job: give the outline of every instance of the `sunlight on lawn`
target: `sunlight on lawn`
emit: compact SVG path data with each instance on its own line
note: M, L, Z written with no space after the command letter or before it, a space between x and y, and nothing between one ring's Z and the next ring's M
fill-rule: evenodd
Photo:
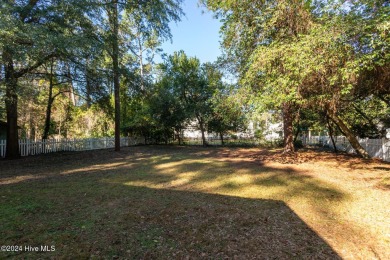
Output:
M191 189L206 192L255 198L273 198L276 196L280 199L288 200L295 198L310 200L332 201L346 199L345 195L337 188L329 184L320 182L304 174L304 172L295 172L291 169L271 167L259 166L254 165L250 168L236 168L226 162L215 161L206 159L187 159L158 164L158 163L146 169L145 168L143 173L136 172L141 177L131 176L130 181L128 176L122 176L118 179L114 178L107 179L108 182L119 182L126 185L139 186L154 188Z
M246 169L241 169L235 170L230 168L228 164L224 162L219 162L203 159L184 159L186 160L175 161L167 163L156 164L151 170L151 175L159 176L168 176L172 177L164 181L155 181L161 179L148 178L145 180L137 180L126 182L123 184L135 186L142 186L152 188L156 188L193 189L207 192L222 190L234 190L242 188L252 184L256 180L256 176L251 173L245 174L250 171Z
M6 230L9 238L27 231L22 239L43 240L51 236L69 242L62 230L71 231L78 246L77 237L87 234L103 245L106 241L91 235L102 229L110 239L118 232L125 232L123 239L132 238L136 244L141 241L140 255L151 249L159 253L159 247L179 243L172 240L173 231L180 242L201 243L204 248L208 242L215 243L214 239L219 239L230 245L236 245L235 237L225 237L224 232L256 235L261 237L241 238L250 243L257 241L275 248L289 241L298 241L306 228L310 235L302 240L317 238L319 243L300 244L304 249L316 251L325 240L342 258L363 259L381 257L388 260L390 244L389 212L383 205L383 201L389 201L388 193L376 185L388 180L388 172L381 166L362 164L350 166L348 159L340 163L340 158L296 164L284 164L272 161L253 159L252 154L264 155L260 149L226 149L138 147L119 153L103 152L53 157L56 167L42 157L42 161L26 160L24 164L8 167L9 171L0 178L0 188L4 188L6 196L0 197L1 203L0 207L7 217L6 226L23 226L23 232L16 228ZM292 244L281 254L285 256L291 251L302 252ZM96 241L87 241L83 252L88 255L88 244ZM42 226L42 218L51 221ZM186 251L192 245L182 244ZM31 225L25 219L34 221ZM372 167L380 167L377 172ZM50 232L45 230L50 225ZM214 250L215 246L211 246L210 251ZM305 251L309 257L311 252Z
M328 183L321 182L306 175L302 172L296 172L289 168L285 168L258 166L252 165L252 168L244 167L240 168L225 162L206 159L187 159L157 164L149 167L147 173L141 174L140 179L132 175L129 181L129 176L120 179L112 178L105 180L112 183L121 183L125 185L151 188L156 189L166 189L200 191L200 192L259 199L275 199L283 201L293 208L298 208L298 214L304 210L312 215L312 220L333 219L338 207L344 207L350 197L338 188ZM303 218L305 214L301 214Z
M135 178L115 180L114 178L105 181L114 182L118 181L124 185L144 187L156 189L166 189L200 191L200 192L258 199L276 199L284 202L303 220L325 239L332 244L342 244L343 251L355 245L353 241L360 240L362 236L372 239L378 232L376 226L368 226L360 217L351 219L347 209L353 205L353 199L349 191L331 182L324 181L319 178L311 176L302 168L287 167L279 164L268 164L262 165L248 164L240 165L236 157L228 161L211 160L206 158L194 159L176 159L172 158L159 163L158 158L153 159L154 164L148 168L148 172L140 178ZM376 243L372 241L365 242L371 247ZM160 178L156 176L164 176L167 178Z
M96 164L91 166L75 169L63 171L59 174L63 175L67 175L79 173L94 171L103 171L112 170L125 166L129 167L131 164L120 162L116 163L100 164Z

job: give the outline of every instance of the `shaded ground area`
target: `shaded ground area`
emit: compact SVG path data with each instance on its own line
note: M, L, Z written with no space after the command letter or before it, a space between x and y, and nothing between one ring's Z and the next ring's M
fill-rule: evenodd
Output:
M248 259L252 258L275 259L301 258L336 259L341 257L347 259L390 259L390 198L388 182L390 175L390 164L374 161L367 161L351 156L306 150L293 157L281 157L278 151L254 149L149 146L145 147L128 147L118 153L108 150L74 153L62 153L24 158L17 161L0 161L0 245L21 245L24 252L0 252L0 257L71 258L105 257L170 259L175 258L233 258ZM55 246L55 252L26 252L24 246Z

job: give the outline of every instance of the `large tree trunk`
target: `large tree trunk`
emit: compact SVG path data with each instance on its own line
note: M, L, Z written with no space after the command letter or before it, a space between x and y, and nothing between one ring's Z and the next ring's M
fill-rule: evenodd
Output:
M5 48L3 51L3 57L5 72L6 94L6 109L7 119L6 158L9 159L16 159L20 157L19 148L18 131L18 127L17 123L18 119L17 106L18 101L17 90L18 79L15 77L15 73L12 56L11 52Z
M293 128L293 109L291 103L287 102L283 104L283 120L284 140L284 153L289 153L294 152L294 144L293 139L294 141Z
M44 131L42 139L44 140L48 139L49 132L50 130L51 115L53 100L54 102L53 95L53 69L54 63L52 59L50 70L49 81L49 93L47 106L46 113L45 123L44 127Z
M112 46L113 50L112 54L113 66L114 86L115 120L115 151L120 151L120 82L119 59L119 38L118 40L119 34L118 9L118 5L117 1L113 1L113 7L111 15L112 15L111 20L113 28L113 39Z
M362 157L367 159L371 157L369 155L360 144L357 139L353 133L345 124L336 114L329 111L328 110L328 114L330 118L341 130L343 132L350 143L351 145L357 153L358 154Z

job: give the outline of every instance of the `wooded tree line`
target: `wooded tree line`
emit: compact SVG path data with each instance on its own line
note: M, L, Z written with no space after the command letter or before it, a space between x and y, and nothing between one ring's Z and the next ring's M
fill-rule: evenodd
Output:
M3 110L7 123L7 146L6 157L11 158L19 157L18 144L18 118L20 114L18 102L21 97L25 103L30 98L40 98L40 91L48 91L43 95L47 100L42 138L47 138L50 133L53 109L59 110L58 99L66 93L71 96L70 100L76 102L76 97L83 98L87 107L94 105L98 111L109 110L106 116L115 118L115 135L116 149L119 150L120 116L120 93L121 83L129 88L141 84L147 76L145 72L148 59L155 51L161 41L170 38L169 22L179 20L182 13L179 0L126 1L108 0L54 0L50 1L30 0L6 0L1 2L0 15L0 36L2 97L5 104ZM73 109L75 104L64 109ZM66 115L75 117L73 112ZM24 90L33 94L29 96ZM32 104L37 104L31 99Z
M163 50L159 49L161 42L170 38L169 21L178 21L183 14L180 8L181 0L50 0L6 0L1 2L0 15L0 119L7 121L7 158L18 158L18 131L25 130L23 135L32 138L102 136L115 134L116 146L119 150L119 134L137 134L156 142L166 142L173 137L180 139L182 130L191 123L196 123L206 144L205 131L217 132L222 140L225 133L245 128L248 118L259 118L258 114L271 111L282 114L284 126L284 144L286 152L294 152L294 139L300 132L310 127L325 128L331 133L339 132L346 135L355 150L364 157L368 156L354 137L383 137L385 128L390 126L389 11L389 1L358 0L354 1L330 0L305 1L291 0L266 1L202 0L203 4L223 21L222 29L224 55L217 64L201 64L197 59L178 52L166 58L162 64L155 64L152 59ZM223 79L223 70L235 75L239 80L237 84L227 84Z
M390 2L385 0L358 0L354 1L334 0L279 0L275 1L251 0L234 1L203 0L204 4L223 22L222 31L226 62L230 64L240 79L240 83L252 96L252 103L260 106L263 110L274 109L282 111L284 127L284 140L285 152L293 151L294 130L299 131L300 121L306 121L305 116L310 115L329 127L330 133L334 126L347 137L354 149L363 157L369 156L356 140L355 135L383 137L385 128L389 127L390 83Z
M182 131L189 123L196 123L201 131L204 143L206 144L205 131L217 131L222 137L228 130L236 130L242 127L244 120L242 106L232 94L237 89L223 82L220 70L216 64L201 64L198 59L189 57L183 52L179 52L169 57L161 64L154 64L153 57L160 53L159 44L171 37L168 24L172 21L177 22L183 14L180 6L181 0L120 1L112 0L56 0L48 1L32 0L16 1L2 1L0 13L1 94L2 100L0 119L7 121L7 146L6 157L16 159L19 155L18 138L46 139L56 137L82 137L115 135L115 149L120 150L119 139L120 134L138 134L154 142L166 142L175 136L180 140Z

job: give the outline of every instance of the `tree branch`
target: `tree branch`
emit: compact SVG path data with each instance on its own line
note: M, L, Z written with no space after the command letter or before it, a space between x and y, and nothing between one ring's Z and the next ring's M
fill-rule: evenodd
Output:
M73 91L67 90L63 90L65 91L61 91L56 94L52 97L53 102L55 98L61 94L67 93L71 93ZM85 100L88 100L83 96L74 92L73 93L73 94Z
M372 127L375 129L377 129L376 126L371 118L370 118L360 109L354 104L352 104L352 105L356 112L362 116L370 125Z
M56 57L59 54L55 53L52 53L46 56L42 59L38 61L34 64L26 68L20 70L14 73L14 77L17 78L19 78L28 73L34 70L39 67L47 61L51 59L52 58Z

